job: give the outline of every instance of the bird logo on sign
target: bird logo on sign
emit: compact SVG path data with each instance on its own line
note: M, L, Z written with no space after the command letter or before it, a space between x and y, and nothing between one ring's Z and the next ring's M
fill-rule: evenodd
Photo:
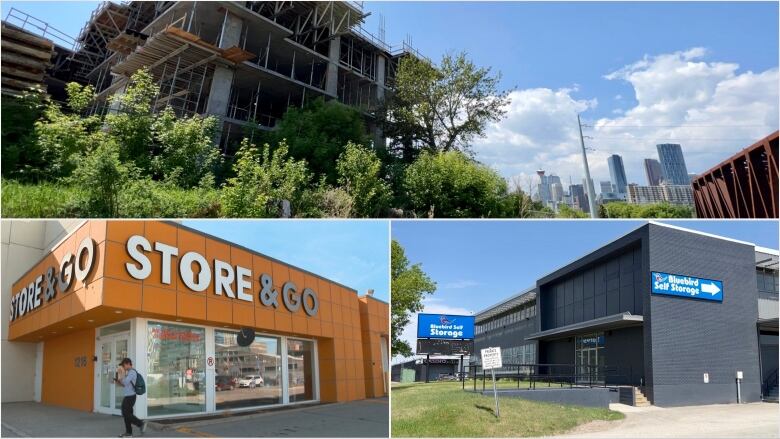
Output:
M655 281L661 283L666 281L667 277L660 273L655 273Z
M444 315L440 315L440 324L443 325L450 325L455 323L455 319L450 320Z

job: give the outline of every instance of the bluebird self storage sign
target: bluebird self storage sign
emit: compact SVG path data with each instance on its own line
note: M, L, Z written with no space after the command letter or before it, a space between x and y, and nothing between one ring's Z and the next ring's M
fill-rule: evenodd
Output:
M652 293L656 294L683 297L695 299L722 302L723 300L723 286L722 281L660 272L651 272Z
M417 338L458 339L474 339L474 316L434 314L418 314L418 329Z

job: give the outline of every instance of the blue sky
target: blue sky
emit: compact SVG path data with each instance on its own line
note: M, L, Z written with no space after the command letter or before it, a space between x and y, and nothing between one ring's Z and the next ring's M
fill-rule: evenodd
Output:
M573 221L393 221L392 226L392 237L401 243L411 263L422 263L422 268L438 285L437 291L425 300L426 312L447 312L455 314L469 314L486 308L533 285L538 278L639 227L647 221ZM776 221L699 221L668 221L669 224L755 243L759 246L778 249L778 226ZM415 333L412 325L403 333L413 341Z
M413 45L435 61L447 52L464 51L480 66L489 66L503 74L502 88L517 87L504 120L488 127L484 138L475 140L472 149L477 159L495 168L506 178L527 188L540 167L568 182L580 183L583 175L575 116L578 112L591 127L586 127L591 173L598 189L600 180L609 180L606 158L613 153L623 155L628 181L646 185L642 158L657 158L656 143L681 143L690 173L703 172L778 128L780 92L778 69L778 2L402 2L368 1L363 8L371 13L363 27L377 35L381 16L386 24L386 41L393 46L411 36ZM3 17L12 6L32 14L68 34L77 35L95 2L2 2Z
M361 296L369 289L374 289L376 298L389 302L389 235L387 221L357 221L321 220L303 221L268 220L184 220L183 224L201 231L241 245L356 289Z

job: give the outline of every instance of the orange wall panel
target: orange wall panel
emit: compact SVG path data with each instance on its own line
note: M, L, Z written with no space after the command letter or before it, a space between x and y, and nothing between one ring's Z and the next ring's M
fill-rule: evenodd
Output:
M42 397L42 403L66 407L86 411L93 411L93 384L94 364L92 360L95 350L95 340L94 329L88 329L49 339L44 342L43 352ZM77 368L76 359L86 357L85 365L80 362Z

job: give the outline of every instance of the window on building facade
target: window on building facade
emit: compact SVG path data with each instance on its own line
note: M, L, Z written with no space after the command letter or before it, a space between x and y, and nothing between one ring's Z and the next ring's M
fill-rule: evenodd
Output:
M238 333L229 331L215 331L215 397L217 410L245 407L249 407L282 403L282 376L281 347L279 338L258 335L250 346L243 347L238 345L237 340Z
M170 415L205 412L205 373L206 369L205 358L205 329L186 326L149 322L148 327L148 352L146 381L147 389L147 408L149 416Z
M314 380L314 351L313 342L305 340L289 339L287 342L289 399L290 402L295 402L311 400L315 399Z

